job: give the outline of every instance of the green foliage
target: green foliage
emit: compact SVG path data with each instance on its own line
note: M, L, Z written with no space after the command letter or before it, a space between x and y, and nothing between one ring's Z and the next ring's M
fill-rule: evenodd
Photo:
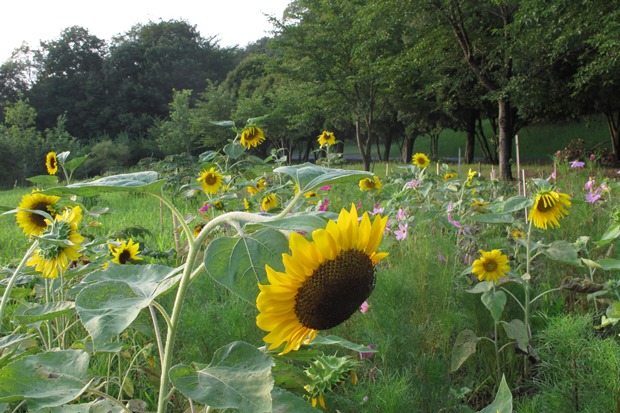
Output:
M91 150L91 155L86 161L83 166L84 174L91 176L101 175L106 172L121 171L128 167L131 156L130 148L126 145L109 139L106 139L94 145Z

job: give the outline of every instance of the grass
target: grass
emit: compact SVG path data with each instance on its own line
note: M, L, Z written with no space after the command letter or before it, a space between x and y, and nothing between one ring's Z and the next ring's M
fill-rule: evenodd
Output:
M336 212L353 202L362 201L362 210L372 210L377 201L394 215L398 207L408 208L412 215L408 238L400 243L387 233L381 247L391 255L379 264L375 290L369 299L370 309L367 314L359 314L328 332L361 344L375 344L379 350L372 358L360 360L357 385L342 383L326 396L329 412L467 412L481 409L493 400L496 388L493 364L494 351L488 340L479 342L476 353L457 371L451 371L452 351L457 334L466 328L490 339L493 333L493 321L478 295L465 292L473 281L466 273L465 253L477 254L478 249L503 248L514 260L523 250L509 250L506 227L468 223L475 229L471 236L460 236L447 220L443 196L453 199L460 193L439 179L438 187L419 202L411 199L404 201L396 196L404 182L410 179L396 164L387 167L376 163L375 171L385 184L382 194L361 193L356 183L336 184L329 193L330 211ZM582 295L566 292L553 292L538 302L533 311L534 346L541 361L534 367L532 376L522 379L523 357L511 346L501 355L518 412L563 411L613 411L618 395L619 350L616 334L600 335L593 328L605 307L595 306ZM255 325L256 309L202 274L193 283L185 300L175 362L209 363L216 348L240 339L261 347L263 334ZM91 211L108 211L84 220L90 224L82 231L91 238L113 239L132 235L140 242L146 261L178 266L181 261L174 255L166 254L175 249L174 225L171 217L155 198L140 195L102 194L95 198L79 200ZM573 243L583 236L590 237L590 247L609 227L617 200L617 183L610 180L611 198L604 204L589 205L583 198L583 185L592 171L599 183L604 181L606 170L576 170L561 167L559 181L562 190L573 195L573 207L559 229L543 233L545 243L562 240ZM541 258L536 261L533 285L536 294L559 285L565 277L585 278L588 269ZM11 267L17 262L29 244L15 223L13 214L2 217L4 230L0 236L0 263ZM156 397L147 366L149 360L146 353L132 376L136 397L148 401L151 408ZM153 337L141 332L123 337L130 345L126 352L132 355L145 344L152 343ZM0 205L14 207L29 188L0 192ZM185 215L195 215L203 202L176 197L174 201ZM498 197L515 193L514 186L493 185L485 179L485 189ZM532 165L527 176L546 178L551 171L550 165ZM609 254L611 258L619 258L617 252L599 248L587 248L593 260ZM503 315L508 320L521 317L521 310L510 300ZM611 276L605 272L597 272L593 281L602 283ZM169 293L160 301L169 309L174 297ZM106 360L98 360L94 368L99 373L107 366ZM512 284L509 290L520 299L522 289ZM481 174L487 178L491 167L482 166ZM354 351L338 351L358 359ZM487 192L480 192L490 202L495 201ZM434 174L434 164L427 173ZM346 165L354 169L360 165Z

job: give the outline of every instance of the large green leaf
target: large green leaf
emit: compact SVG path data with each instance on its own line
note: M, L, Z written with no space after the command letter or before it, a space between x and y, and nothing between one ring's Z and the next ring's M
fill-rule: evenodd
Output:
M33 303L26 306L19 307L14 314L13 317L15 321L22 325L34 323L40 321L53 319L63 314L68 314L74 310L74 302L63 301L61 302L55 302L44 304L39 304Z
M481 300L485 306L490 312L495 322L498 322L504 309L507 299L506 294L502 291L489 290L485 292L481 295Z
M109 400L101 399L89 403L71 404L48 408L39 411L36 413L125 413L126 411L118 405Z
M604 270L620 270L620 260L611 258L604 258L597 261L595 262Z
M581 265L581 261L578 256L578 249L576 245L563 240L559 240L553 242L546 247L542 249L542 253L552 260L564 262L569 263L575 265Z
M360 345L349 341L334 335L325 336L317 335L310 345L337 345L347 349L359 352L373 353L377 351L372 349L365 345Z
M274 172L288 174L298 184L300 191L305 192L312 190L318 187L337 182L356 181L364 178L373 176L372 172L364 171L335 169L322 167L309 163L293 166L284 166L274 169Z
M253 413L272 412L272 406L271 392L275 383L270 371L274 363L273 359L249 344L242 342L234 342L215 351L211 363L207 365L196 364L192 366L180 364L173 367L169 373L171 382L177 390L191 399L217 409L232 408L237 409L242 412Z
M54 185L58 183L58 177L54 175L37 175L39 176L30 177L25 179L35 184L40 185L46 186L49 185Z
M91 336L95 347L102 345L108 340L125 330L136 318L142 309L148 306L156 297L170 289L180 279L179 269L156 265L113 265L107 270L93 273L86 277L83 283L89 283L77 294L75 305L84 326Z
M30 410L36 410L48 407L60 406L73 400L82 394L89 385L86 381L89 358L87 352L76 350L65 350L63 351L49 352L28 356L11 363L0 369L0 402L17 402L26 399Z
M481 339L471 330L467 329L460 332L457 336L452 350L451 359L451 365L450 370L453 372L459 369L464 362L473 354L476 352L477 342Z
M282 270L281 254L288 250L288 242L286 238L281 232L270 229L265 229L240 237L220 237L209 243L204 256L205 269L212 278L254 306L259 291L258 283L267 284L265 265L269 265L276 270Z
M514 222L514 216L510 213L489 213L487 214L478 214L472 215L471 219L475 221L480 222L492 224L508 224Z
M477 413L512 413L513 408L512 403L512 395L509 388L507 384L504 376L503 376L495 398L493 402L489 405L483 409Z
M83 156L71 159L65 163L65 169L69 170L70 174L74 174L73 173L89 156L89 154Z
M62 187L51 188L41 192L50 195L77 195L87 197L94 196L102 193L117 192L152 193L159 194L166 181L157 179L159 175L154 171L147 171L135 173L115 175L98 179L93 181L77 183Z
M247 224L243 227L250 231L260 228L271 228L279 230L288 230L303 231L307 233L310 233L316 229L325 227L327 220L317 215L305 213L306 214L300 214L288 215L283 218L262 223L255 223Z
M616 224L608 228L608 229L603 235L600 240L596 241L597 246L603 246L608 244L617 238L620 237L620 224Z
M509 339L516 340L518 346L520 350L527 353L528 351L529 337L527 329L523 321L518 319L514 319L508 323L503 321L500 322L502 325Z
M522 211L526 208L531 206L533 204L533 200L531 198L525 197L521 195L516 195L499 204L498 205L499 212L508 213L518 211Z

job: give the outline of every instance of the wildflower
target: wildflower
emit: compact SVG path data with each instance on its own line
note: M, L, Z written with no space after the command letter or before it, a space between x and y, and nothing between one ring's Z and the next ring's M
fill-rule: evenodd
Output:
M593 186L594 186L595 180L594 178L590 177L588 181L585 183L584 188L586 190L592 190Z
M203 170L200 175L197 179L201 184L203 191L208 194L212 194L217 193L222 185L223 181L223 177L219 172L215 170L215 167L211 167L209 171Z
M570 197L569 195L551 190L544 190L537 194L533 205L528 216L528 220L533 222L535 226L546 230L548 225L552 227L559 227L558 219L568 215L567 208L571 207Z
M420 168L425 168L429 166L430 164L430 160L425 153L417 153L412 156L412 163Z
M381 182L377 176L373 176L373 178L364 178L359 181L359 187L361 191L368 191L375 190L378 192L381 190L382 186Z
M364 314L368 311L369 307L369 305L367 301L364 301L360 306L360 311L363 315Z
M328 207L329 201L326 197L324 200L319 202L319 211L327 211Z
M577 160L574 161L570 163L571 168L581 168L585 166L585 163Z
M378 206L381 204L375 204L373 207L373 211L369 213L371 214L369 215L373 216L379 214L383 214L385 210L386 209Z
M261 208L263 211L267 211L278 206L278 201L275 195L273 194L268 194L262 199L261 204Z
M258 127L253 126L249 126L244 129L241 134L240 142L246 149L250 149L252 147L256 147L260 144L265 140L264 133L262 129Z
M112 262L122 265L126 264L133 261L142 260L143 258L138 256L140 244L135 242L130 238L128 242L122 241L122 243L120 239L117 239L117 245L108 244L109 247L113 256Z
M593 162L597 159L596 158L595 154L591 154L589 158L590 163L591 162Z
M17 223L23 230L26 236L39 235L45 230L48 224L44 216L31 211L40 211L49 215L54 219L56 215L55 206L60 199L59 197L35 193L24 195L17 209L16 218Z
M359 352L360 359L365 359L372 358L375 352L371 351L369 352ZM377 348L377 346L373 344L370 344L367 346L369 350L376 350Z
M406 222L403 226L403 224L399 224L399 229L395 230L394 234L397 240L401 241L406 239L408 234L408 225Z
M593 204L600 200L602 196L601 196L600 192L600 188L597 188L597 191L591 191L585 195L585 198L587 202Z
M48 152L46 156L46 168L48 172L49 175L54 175L57 173L58 169L58 165L57 156L55 152Z
M318 142L320 146L322 146L326 145L331 146L335 144L336 140L335 136L332 132L324 131L323 131L321 135L318 138Z
M400 206L397 212L397 221L406 221L407 217L405 210L402 208Z
M326 185L321 187L318 189L324 191L329 191L331 189L331 185Z
M414 179L408 182L404 185L404 189L413 189L419 186L420 185L420 181Z
M506 276L506 272L510 271L508 263L509 262L508 257L504 254L502 254L500 250L495 249L491 251L478 250L482 257L473 262L472 267L472 273L478 276L479 281L492 281L496 282L499 278Z
M321 228L312 232L312 242L297 233L290 233L289 244L292 253L282 255L285 272L279 272L266 265L267 276L270 284L259 285L260 292L257 298L258 317L257 322L258 327L269 332L264 338L271 351L286 343L281 355L287 353L313 340L319 330L325 330L339 325L356 312L374 289L375 281L375 265L387 256L387 252L377 252L388 217L376 216L372 224L368 214L364 213L359 224L356 207L352 205L350 211L342 209L337 222L329 220L325 229Z
M66 270L70 261L77 260L80 256L79 251L84 238L77 232L78 224L82 217L82 212L81 207L77 206L71 209L67 209L60 215L57 214L53 222L46 219L47 223L45 231L41 234L43 238L39 247L26 263L26 265L35 267L35 270L41 272L44 278L57 278L60 272ZM52 239L59 242L46 243L44 239Z
M211 205L206 203L199 209L199 213L206 213L210 209Z

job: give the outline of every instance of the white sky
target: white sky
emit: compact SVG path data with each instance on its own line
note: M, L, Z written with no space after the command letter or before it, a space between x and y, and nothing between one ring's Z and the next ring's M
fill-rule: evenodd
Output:
M64 29L76 25L88 29L89 33L107 41L117 34L126 33L134 24L172 20L184 20L196 27L204 39L216 35L220 46L244 46L267 35L272 28L263 13L281 18L283 12L290 0L140 0L107 0L103 1L73 0L1 0L0 12L2 16L0 24L0 64L9 59L11 52L25 41L33 49L38 49L40 40L46 41L58 39Z

